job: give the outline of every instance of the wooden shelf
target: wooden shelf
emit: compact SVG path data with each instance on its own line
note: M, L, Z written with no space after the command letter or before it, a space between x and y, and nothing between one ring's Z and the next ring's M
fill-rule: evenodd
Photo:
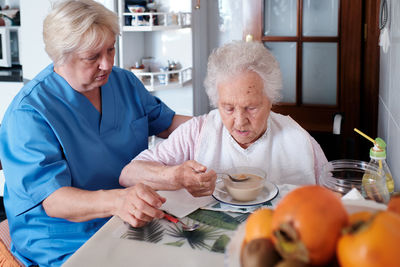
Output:
M174 30L178 29L191 27L191 12L166 13L168 12L153 12L135 13L130 12L126 13L122 13L124 17L132 16L132 25L123 25L122 30L126 32L132 31L133 32L137 31L141 32L146 31L153 31ZM157 24L153 23L157 20Z
M178 70L159 72L136 72L132 71L143 83L147 90L151 92L160 90L183 87L192 81L192 67L188 67ZM172 79L170 77L174 75L177 76Z

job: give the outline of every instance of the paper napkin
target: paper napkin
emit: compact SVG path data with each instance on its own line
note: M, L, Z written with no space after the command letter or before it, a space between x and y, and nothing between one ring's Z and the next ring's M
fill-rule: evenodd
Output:
M162 205L161 209L179 218L183 218L199 208L203 207L216 202L216 201L212 196L198 197L194 197L188 192L184 188L176 191L158 191L157 193L166 198L168 200Z

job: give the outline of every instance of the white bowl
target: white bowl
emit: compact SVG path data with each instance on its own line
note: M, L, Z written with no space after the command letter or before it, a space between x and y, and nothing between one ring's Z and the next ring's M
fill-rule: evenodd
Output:
M236 182L231 180L226 174L221 174L220 176L223 180L226 189L233 199L240 201L247 202L256 199L261 192L264 186L265 182L266 176L265 172L260 169L251 167L236 167L223 172L229 174L235 178L239 179L242 177L249 177L249 179L245 181Z

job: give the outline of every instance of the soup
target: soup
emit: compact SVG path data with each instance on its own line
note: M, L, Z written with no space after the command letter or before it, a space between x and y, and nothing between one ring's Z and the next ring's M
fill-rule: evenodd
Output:
M226 189L233 199L245 202L255 200L261 192L263 188L264 184L264 180L262 177L252 174L234 174L233 177L240 180L241 179L250 178L244 181L234 182L228 178L224 179L224 182Z

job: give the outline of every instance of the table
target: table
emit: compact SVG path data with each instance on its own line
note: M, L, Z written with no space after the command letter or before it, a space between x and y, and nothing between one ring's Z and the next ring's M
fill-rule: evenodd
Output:
M125 239L115 236L115 232L124 224L120 218L114 216L91 238L75 253L68 259L63 266L67 267L88 266L147 266L160 266L195 267L200 266L224 266L224 254L202 250L194 250L190 248L169 246L162 244L157 244L141 241Z
M179 225L176 225L166 220L157 220L151 225L142 228L138 228L136 232L130 228L119 218L114 216L94 235L64 263L64 267L89 266L174 266L172 267L222 266L226 265L226 257L224 250L230 239L234 234L236 229L247 217L250 213L236 213L221 211L199 209L182 219L190 224L194 220L199 221L202 226L198 229L209 234L205 240L204 245L200 242L192 248L188 237L182 237L182 233L178 231ZM279 186L280 195L270 203L265 205L272 205L278 202L280 198L293 188L292 186ZM130 235L137 239L136 240L125 237ZM160 231L164 232L160 235L155 233ZM145 233L141 233L139 229L143 229ZM139 239L148 239L146 241L138 240ZM153 238L154 243L150 242Z
M89 266L141 266L154 266L189 267L206 266L239 266L238 256L240 248L236 245L241 243L244 226L243 222L248 214L227 212L199 209L182 219L185 223L194 220L201 222L203 230L211 235L212 239L207 239L204 246L199 245L193 249L189 244L188 239L173 235L180 227L166 220L157 220L143 228L138 228L134 231L127 226L120 218L114 216L93 236L65 262L64 267ZM350 192L341 199L348 213L369 210L374 211L386 209L386 205L354 196ZM296 187L291 185L280 185L279 190L279 196L269 203L272 208L290 191ZM141 241L126 237L130 235L142 239L141 235L149 237L147 241ZM224 252L229 240L231 241L228 251L230 251L231 257ZM163 232L161 240L158 233ZM231 255L236 255L236 258Z

